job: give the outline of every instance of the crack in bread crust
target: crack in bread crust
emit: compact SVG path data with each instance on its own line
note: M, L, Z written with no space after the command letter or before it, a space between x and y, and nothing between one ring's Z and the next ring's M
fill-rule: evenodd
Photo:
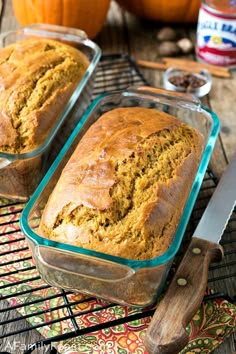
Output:
M162 129L137 139L135 146L128 155L116 158L113 153L109 155L110 166L109 171L113 177L113 182L107 188L112 203L107 208L92 207L74 200L70 200L59 208L55 218L51 220L51 227L47 226L47 217L44 221L44 215L49 215L54 206L55 196L47 205L41 223L41 231L45 236L59 241L71 243L79 246L123 257L134 259L150 259L164 252L170 244L174 235L195 175L201 150L201 136L193 129L179 122L174 127ZM61 184L65 183L71 167L70 161L60 179ZM79 188L84 178L75 178L74 189ZM152 110L140 109L145 118ZM96 164L96 158L92 161L88 160L88 166ZM109 152L109 147L102 144L102 148ZM60 194L56 194L58 189L53 194L58 197L60 202ZM124 113L120 109L116 117ZM101 156L100 152L96 152L96 156ZM86 164L80 167L86 169ZM132 107L127 110L132 112ZM72 163L77 163L75 158ZM108 158L105 153L104 159ZM91 178L96 178L93 174Z
M0 150L15 153L25 152L33 149L37 147L43 142L64 108L75 88L78 84L85 72L89 64L88 60L84 54L75 48L54 40L46 39L34 39L32 38L17 42L5 48L0 51L0 117L2 124L0 127Z

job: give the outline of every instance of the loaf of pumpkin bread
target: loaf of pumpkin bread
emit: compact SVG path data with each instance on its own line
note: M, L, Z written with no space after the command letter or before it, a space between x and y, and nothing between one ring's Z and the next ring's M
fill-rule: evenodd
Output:
M43 212L39 229L40 234L50 239L126 258L140 260L150 259L159 255L168 249L174 236L196 173L203 148L203 140L199 132L172 116L163 112L147 108L132 107L114 109L102 115L89 129L83 137L65 167L51 195Z
M48 39L31 38L20 41L10 45L0 50L0 151L15 153L27 152L36 148L43 142L52 128L66 104L85 72L89 64L87 57L80 51L73 47L54 40Z

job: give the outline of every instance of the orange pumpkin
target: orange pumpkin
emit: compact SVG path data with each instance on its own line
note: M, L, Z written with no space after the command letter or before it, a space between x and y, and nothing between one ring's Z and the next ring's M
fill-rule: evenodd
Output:
M12 0L13 8L16 17L21 25L24 26L34 23L40 23L61 25L74 28L79 28L85 31L89 38L94 38L100 31L105 21L111 0Z
M155 20L166 23L193 23L197 21L200 4L201 0L152 0L116 0L122 7L131 13L141 18L152 20Z

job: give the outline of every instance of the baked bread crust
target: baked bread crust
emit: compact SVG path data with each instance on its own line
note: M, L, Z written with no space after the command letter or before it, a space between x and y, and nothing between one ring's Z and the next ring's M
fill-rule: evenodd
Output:
M150 259L161 254L170 246L193 182L198 166L203 147L202 136L193 128L184 124L178 119L166 113L148 108L134 107L130 108L118 108L105 113L90 128L83 137L64 169L55 188L50 197L42 215L39 232L44 236L51 239L126 258L139 260Z
M20 153L27 152L36 148L44 141L58 118L85 72L89 64L88 60L82 52L73 47L55 40L40 38L31 38L10 45L0 50L0 151L15 153Z

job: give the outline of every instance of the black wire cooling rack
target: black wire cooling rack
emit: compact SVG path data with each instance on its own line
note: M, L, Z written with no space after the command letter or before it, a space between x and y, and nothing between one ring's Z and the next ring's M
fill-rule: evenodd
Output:
M47 353L56 354L56 350L52 344L71 338L79 336L139 319L153 315L154 309L138 309L129 315L112 321L108 320L90 327L82 328L78 325L78 319L84 312L74 312L75 306L81 304L85 299L73 300L70 292L58 289L50 294L50 286L42 282L33 263L24 237L20 230L19 223L20 215L24 207L24 203L14 203L7 200L0 200L0 295L2 305L0 309L0 350L13 353L9 350L12 339L21 334L30 339L29 332L36 330L43 333L43 329L53 324L60 324L66 320L71 320L70 328L58 334L52 334L46 338L30 344L22 351L26 354L33 353L40 347L51 347ZM123 90L130 86L148 84L131 58L125 55L114 54L103 56L98 68L93 96L112 90ZM209 285L216 293L205 298L224 297L233 303L236 299L236 286L235 282L236 272L236 220L234 211L221 241L225 251L225 259L219 264L212 264L209 273ZM186 231L186 236L191 236L215 188L217 181L213 174L208 170L205 176L199 195ZM34 296L32 301L31 292L44 291L48 294L44 298L44 302L56 300L56 305L46 309L41 309L42 299ZM101 302L90 311L94 313L108 307L115 307L115 304ZM37 323L33 325L31 319L42 314L48 314L48 320ZM1 279L8 278L18 276L17 280L3 283ZM13 303L14 298L24 299L19 302ZM27 312L22 315L22 308L29 308ZM95 298L86 298L86 302L92 302ZM60 316L54 315L60 310ZM180 250L179 256L184 251ZM30 282L31 287L27 286Z

